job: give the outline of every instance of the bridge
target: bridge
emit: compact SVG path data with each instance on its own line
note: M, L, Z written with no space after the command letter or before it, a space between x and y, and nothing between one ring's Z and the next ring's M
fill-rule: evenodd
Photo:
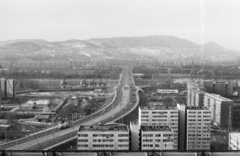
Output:
M108 105L101 109L91 115L73 122L70 128L63 130L61 130L57 127L50 128L30 135L26 137L20 139L14 140L4 144L0 145L0 150L44 150L48 150L71 140L77 137L77 132L80 125L86 125L99 124L99 123L103 124L109 122L118 120L123 117L132 112L137 106L139 102L139 98L137 93L139 89L136 88L131 69L130 67L124 67L120 77L118 86L116 86L114 90L115 94L114 99Z

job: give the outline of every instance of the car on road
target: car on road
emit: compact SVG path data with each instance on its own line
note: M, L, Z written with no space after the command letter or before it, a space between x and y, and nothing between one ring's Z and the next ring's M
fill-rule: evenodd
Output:
M113 114L112 118L116 117L114 116Z

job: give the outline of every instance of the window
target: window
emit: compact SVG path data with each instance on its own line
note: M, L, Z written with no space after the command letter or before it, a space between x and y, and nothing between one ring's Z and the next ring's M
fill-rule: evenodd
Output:
M93 137L104 137L108 138L109 137L113 137L115 135L111 134L93 134Z
M82 144L78 145L78 147L88 147L88 145L86 144Z
M118 134L118 137L128 137L128 134Z
M174 135L171 134L163 134L163 137L170 137Z
M151 139L143 139L143 142L153 142L153 140Z
M130 140L126 139L118 139L118 142L128 142Z
M128 144L119 144L118 147L128 147Z
M153 134L143 134L143 137L153 137Z
M78 134L79 137L88 137L88 134Z

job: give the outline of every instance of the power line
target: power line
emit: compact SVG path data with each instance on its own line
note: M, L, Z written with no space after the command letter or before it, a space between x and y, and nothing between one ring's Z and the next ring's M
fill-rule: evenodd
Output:
M41 150L43 150L35 134L34 133L34 132L26 116L26 114L25 114L23 109L22 108L20 103L19 102L18 98L16 98L16 100L21 110L22 111L25 118L27 122L27 123L29 126L32 132L34 137L37 142L39 147L40 147ZM0 66L0 67L7 82L10 87L10 88L13 92L13 87L11 86L6 74L5 73L1 65Z

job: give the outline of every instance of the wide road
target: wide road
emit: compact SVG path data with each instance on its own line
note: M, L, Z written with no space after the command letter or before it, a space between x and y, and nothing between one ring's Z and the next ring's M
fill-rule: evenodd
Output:
M48 147L52 146L60 142L64 142L66 140L70 138L76 137L79 126L80 125L85 124L83 125L88 125L100 123L104 123L116 120L119 116L123 116L133 105L130 100L131 96L131 90L134 86L134 79L133 79L131 70L129 67L125 67L122 72L118 87L116 89L116 96L115 101L114 101L109 105L105 108L95 113L91 116L89 116L81 120L74 122L72 126L70 128L63 130L59 130L56 128L42 132L34 136L27 137L22 140L17 140L4 145L1 145L0 148L1 149L22 150L25 149L31 150L40 149L48 149Z

